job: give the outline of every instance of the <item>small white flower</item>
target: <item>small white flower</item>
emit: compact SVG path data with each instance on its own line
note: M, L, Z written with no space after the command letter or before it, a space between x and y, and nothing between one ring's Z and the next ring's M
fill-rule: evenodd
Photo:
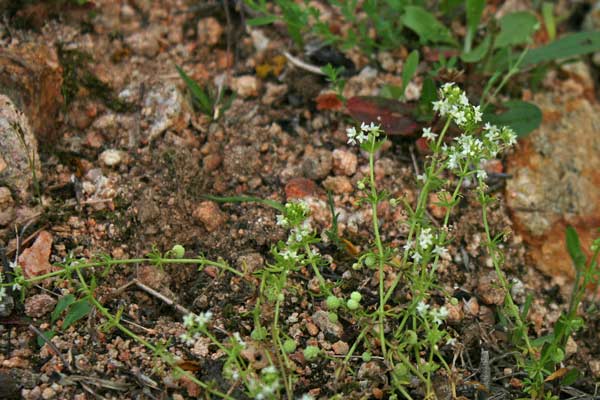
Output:
M188 346L190 346L194 345L195 341L194 340L188 333L183 333L185 334L181 334L179 337L182 342Z
M200 329L204 327L211 319L213 315L211 311L208 311L201 313L195 317L195 321L198 328Z
M192 313L188 314L183 317L183 323L184 327L189 328L191 328L194 324L195 319L195 315Z
M452 113L452 117L453 117L457 125L463 125L466 123L466 119L465 112L462 110L457 110Z
M458 168L459 166L458 162L459 161L458 154L459 153L454 152L449 155L447 165L449 169L454 170Z
M403 247L404 250L407 251L411 249L413 245L413 242L409 240L408 239Z
M477 177L480 181L481 180L485 181L487 177L487 172L484 170L478 170L477 173Z
M285 228L289 226L289 222L285 217L284 215L277 215L276 218L277 222L276 222L278 226L281 226Z
M448 315L448 311L446 307L444 306L443 306L437 309L433 309L430 314L431 314L433 322L437 324L439 326Z
M296 260L298 259L298 255L296 251L291 251L293 250L286 249L286 250L279 253L285 260Z
M427 139L432 141L435 140L438 135L433 132L432 131L430 127L427 127L423 129L422 134L423 138Z
M432 243L433 239L433 235L431 232L431 228L423 228L420 233L419 238L419 245L421 249L427 249Z
M347 143L351 145L355 145L356 144L356 140L357 132L355 127L350 127L352 128L347 128L346 131L348 137L348 141Z
M453 347L457 345L458 342L456 338L450 338L446 341L446 345Z
M427 177L425 174L419 174L416 176L417 180L418 181L425 182Z
M241 337L239 332L234 332L233 336L236 341L242 346L245 346L246 344L246 343Z
M422 255L417 251L416 250L412 256L412 260L413 258L414 262L418 264L422 258Z
M432 252L432 253L441 257L442 257L448 254L448 250L444 247L437 245L436 245Z
M314 397L311 395L307 393L303 394L299 399L300 400L314 400Z
M356 139L359 143L363 143L368 140L368 136L365 132L361 131L357 136Z
M474 122L476 122L477 123L482 121L482 112L480 111L480 107L479 105L473 107L474 118Z
M372 122L368 125L363 122L361 125L361 129L362 131L374 134L377 136L379 132L380 127Z
M419 314L420 316L424 317L430 306L422 301L420 301L417 305L416 310Z
M461 92L459 99L460 103L464 106L468 106L469 105L469 101L468 98L464 92Z
M277 369L272 365L266 366L268 367L263 368L261 372L264 374L275 374L277 373Z
M15 291L20 291L22 287L21 286L20 284L16 283L15 282L12 286L12 290Z

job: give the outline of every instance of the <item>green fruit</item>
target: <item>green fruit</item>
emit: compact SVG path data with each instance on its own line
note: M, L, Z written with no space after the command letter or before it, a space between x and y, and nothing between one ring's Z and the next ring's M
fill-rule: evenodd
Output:
M338 314L334 312L329 312L328 315L329 321L333 323L337 323L339 319Z
M367 351L366 351L362 353L362 359L364 362L368 362L371 361L372 357L372 356L371 352Z
M348 309L353 310L355 310L359 308L359 302L351 298L352 299L347 300L346 306L347 304Z
M330 310L334 310L340 307L341 303L341 300L335 296L333 295L331 295L327 297L326 302L327 308Z
M261 341L265 339L267 335L267 332L265 328L263 327L258 327L260 328L255 328L251 333L251 338L257 341Z
M357 291L353 291L350 296L351 299L357 301L355 302L360 302L362 298L362 297L361 293Z
M370 268L376 265L377 260L374 254L369 254L364 260L365 265Z
M319 348L315 346L311 346L309 345L304 349L303 353L304 357L307 361L311 361L315 359L318 356L319 352Z
M283 350L287 353L293 353L296 349L297 346L295 341L291 338L286 340L285 341L283 344Z
M182 245L178 244L177 244L173 246L171 251L174 257L174 258L179 259L183 258L185 254L185 249Z
M410 345L414 345L418 343L418 337L416 333L412 330L408 330L405 332L406 342Z

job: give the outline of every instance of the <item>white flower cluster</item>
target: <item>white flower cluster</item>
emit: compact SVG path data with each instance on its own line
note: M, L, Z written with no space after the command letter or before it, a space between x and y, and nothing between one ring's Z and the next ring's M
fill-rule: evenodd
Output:
M277 225L278 225L284 228L288 228L296 226L303 222L310 213L310 207L303 201L296 201L296 202L285 203L285 209L283 214L277 215Z
M354 126L346 130L348 138L348 144L352 145L361 144L370 139L368 138L374 139L378 138L382 132L380 126L375 124L372 121L368 126L364 121L361 125L359 132Z
M419 315L425 319L428 315L433 322L439 326L445 320L448 315L448 309L444 306L438 308L430 309L430 306L421 300L417 305L416 310Z
M195 341L200 337L202 332L210 321L213 315L211 311L207 311L196 315L191 313L184 316L183 320L183 324L187 331L179 337L183 342L189 346L194 345Z
M262 369L260 378L259 380L250 378L248 388L254 399L259 400L273 399L277 394L281 386L279 381L278 370L273 366L271 365Z
M478 167L487 160L496 158L500 152L514 145L517 137L513 130L507 127L499 128L488 123L484 125L481 135L475 138L472 134L482 120L482 115L479 106L472 106L464 92L453 83L445 83L439 91L440 100L433 102L433 109L443 117L448 116L465 132L456 138L451 145L443 144L442 151L446 158L445 162L448 169L453 172L460 173L468 166L474 166ZM438 136L426 127L423 131L423 137L429 140L433 140ZM484 170L477 170L477 178L483 180L488 176Z
M478 123L482 121L482 113L479 106L471 106L465 93L457 86L453 83L446 83L441 88L439 92L440 100L433 102L433 110L439 113L443 117L449 116L458 126L466 130L470 130L475 127Z
M287 244L290 245L294 243L300 243L307 237L311 234L313 230L309 221L305 220L302 225L291 229L290 234L287 241Z
M516 143L516 135L512 129L505 127L499 128L488 123L483 128L482 134L478 137L466 134L462 134L454 140L454 143L449 146L444 144L442 150L446 157L446 167L453 172L460 172L466 164L479 166L486 161L497 157L500 152L512 146ZM482 169L477 172L477 177L481 179L485 179L487 175Z
M413 249L414 244L413 241L407 241L403 247L405 251L412 251L411 257L415 263L419 263L423 259L423 255L430 250L433 245L433 249L431 251L434 255L443 256L447 254L448 250L444 247L436 244L437 238L435 234L433 233L431 228L422 228L419 235L416 245L416 248Z

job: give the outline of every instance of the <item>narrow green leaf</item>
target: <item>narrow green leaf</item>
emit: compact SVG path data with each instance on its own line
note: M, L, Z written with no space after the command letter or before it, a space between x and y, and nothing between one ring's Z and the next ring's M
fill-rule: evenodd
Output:
M522 62L522 67L560 59L566 59L582 55L600 51L600 31L592 32L579 32L565 36L545 46L529 50Z
M211 195L202 195L201 197L215 202L222 203L232 203L253 202L262 204L273 208L279 211L284 212L285 210L285 206L279 202L273 200L250 196L237 196L223 197Z
M550 2L544 2L542 5L542 14L544 22L550 41L554 40L556 36L556 22L554 16L554 4Z
M199 107L203 113L210 115L212 114L213 103L210 99L206 92L199 86L197 82L187 75L183 69L176 65L176 69L190 91L193 99L197 102Z
M472 42L478 27L485 6L486 0L466 0L466 7L467 31L465 38L464 51L467 53L471 51Z
M418 50L413 50L409 55L405 61L402 72L402 79L401 96L404 96L406 88L409 82L414 76L416 72L419 62L419 54Z
M259 26L271 24L277 21L277 16L273 15L269 15L265 16L248 19L246 21L249 26Z
M418 106L417 119L420 121L430 121L433 117L433 109L432 105L433 101L437 100L437 89L435 83L432 78L428 77L424 79L421 95Z
M457 44L450 31L447 27L438 21L435 16L423 8L416 6L407 6L402 17L402 21L406 27L415 32L424 42L441 43L445 43L455 45Z
M535 15L529 12L522 11L507 14L501 18L499 22L500 28L500 32L497 37L494 46L496 48L506 47L516 45L524 44L529 42L533 34L539 27L539 23Z
M49 330L51 331L42 331L42 336L48 340L52 339L55 335L56 334L54 330ZM36 341L39 347L42 347L46 342L42 337L38 336Z
M65 330L71 325L85 316L92 310L92 306L86 297L75 302L70 306L68 311L63 321L62 329Z
M382 87L379 94L380 96L392 99L396 99L396 100L401 98L403 94L403 90L400 86L392 85L387 84Z
M581 248L579 239L577 231L571 226L568 226L565 233L566 237L566 244L568 252L573 262L574 266L577 271L580 271L584 266L586 258Z
M73 303L75 302L75 296L71 294L67 294L69 295L62 296L58 301L51 315L51 323L53 324L59 318L63 311Z
M499 126L506 125L511 127L519 137L524 137L540 126L542 119L542 111L534 104L518 100L505 102L503 105L507 110L500 114L484 113L484 120L491 123Z
M473 63L481 61L489 51L491 43L491 36L487 35L483 40L477 47L469 52L461 54L461 58L464 62L469 63Z

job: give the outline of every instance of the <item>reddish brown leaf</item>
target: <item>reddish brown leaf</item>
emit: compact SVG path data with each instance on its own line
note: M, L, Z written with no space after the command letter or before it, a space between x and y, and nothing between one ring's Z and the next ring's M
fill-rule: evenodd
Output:
M332 110L336 111L341 109L343 105L342 101L338 97L335 93L324 93L317 96L316 100L316 104L317 110Z
M569 369L564 367L557 370L550 375L543 381L548 382L549 382L563 377L569 370Z
M412 116L414 105L387 98L374 96L359 96L348 99L346 106L351 116L359 122L379 124L387 135L413 136L418 131L419 127L418 123Z
M186 371L193 372L197 372L201 370L201 366L200 363L192 360L180 360L176 362L177 366Z

